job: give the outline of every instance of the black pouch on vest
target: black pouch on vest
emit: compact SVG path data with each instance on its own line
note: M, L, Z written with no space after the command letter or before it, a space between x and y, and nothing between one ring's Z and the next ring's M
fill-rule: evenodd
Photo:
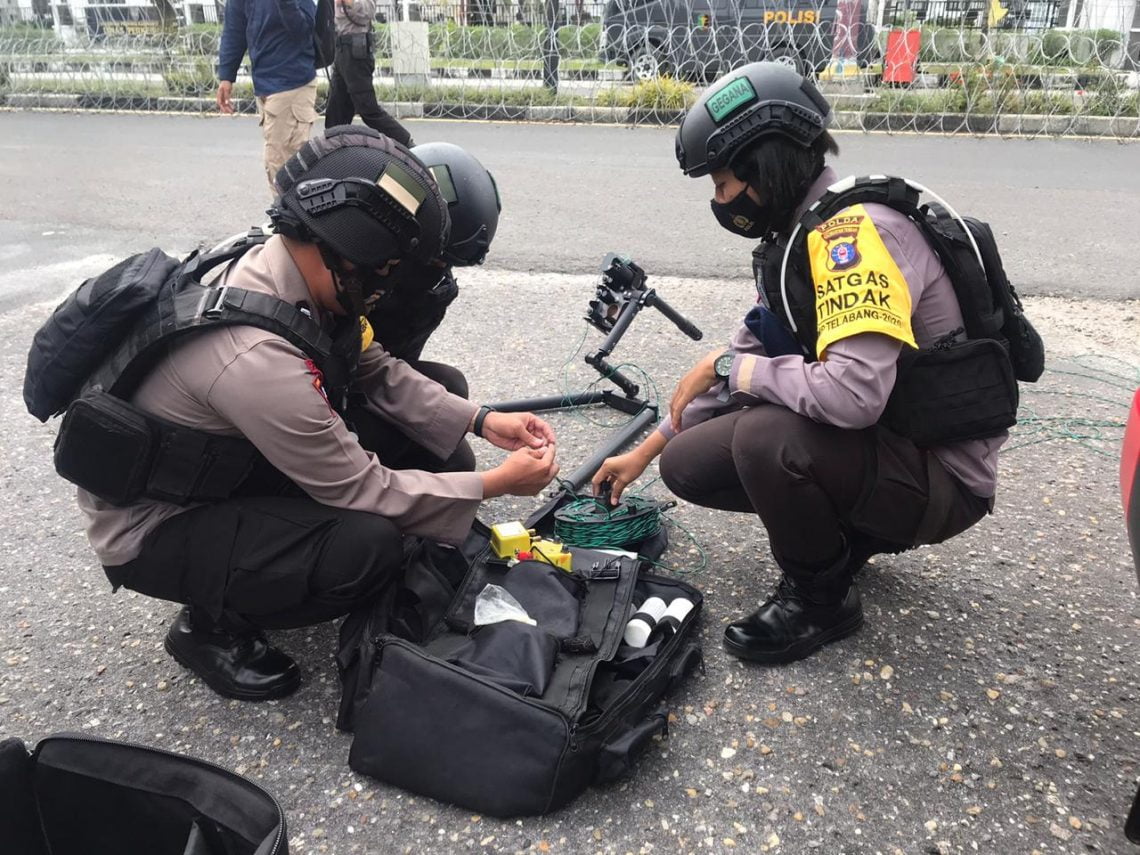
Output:
M640 561L575 548L574 573L567 595L555 598L578 615L546 615L537 627L472 626L475 600L488 583L506 587L508 574L542 574L547 580L533 586L539 590L561 571L541 562L522 562L509 569L485 549L475 558L446 615L419 644L384 633L375 638L369 692L356 710L349 763L353 769L411 791L496 817L547 813L566 804L591 785L611 780L629 771L637 754L668 728L661 701L702 661L695 629L701 609L701 592L679 580L640 573ZM674 634L657 642L654 650L640 654L622 643L632 605L650 596L687 599L694 604ZM541 634L526 639L528 654L515 663L486 647L494 656L469 669L471 641L494 627L498 633ZM557 657L550 672L536 673L555 634L543 630L543 624L573 627L574 637L558 639ZM623 664L631 655L643 658L639 668L629 669Z
M916 352L910 360L900 361L899 375L882 417L883 423L897 433L910 439L920 448L967 440L995 436L1015 424L1019 397L1018 388L1008 354L1001 343L993 339L974 339Z
M70 404L63 418L55 445L54 461L57 474L101 499L119 507L147 498L179 504L224 500L236 492L261 458L253 444L243 438L210 434L161 420L102 390L92 390Z
M64 415L54 448L54 462L57 474L105 501L121 506L136 502L144 493L158 440L146 415L119 398L101 391L92 391L71 403Z
M30 756L19 739L0 741L0 794L6 807L0 811L0 849L11 855L115 855L138 852L150 855L288 855L285 817L275 798L253 783L214 764L156 749L78 735L58 734L43 739Z
M362 60L368 58L371 54L371 39L368 33L355 33L351 35L350 44L350 57L355 60Z

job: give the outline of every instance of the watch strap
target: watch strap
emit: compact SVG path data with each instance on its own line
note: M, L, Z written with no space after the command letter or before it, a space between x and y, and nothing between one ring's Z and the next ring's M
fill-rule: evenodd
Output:
M493 411L490 407L483 405L479 409L475 417L472 427L472 433L477 437L483 438L483 425L487 415Z

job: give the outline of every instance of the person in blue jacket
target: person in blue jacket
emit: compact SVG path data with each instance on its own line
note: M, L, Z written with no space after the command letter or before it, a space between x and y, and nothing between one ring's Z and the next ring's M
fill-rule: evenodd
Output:
M314 38L316 6L313 0L229 0L226 7L217 68L219 83L216 100L221 113L233 113L232 88L244 55L249 54L253 83L264 140L264 165L271 192L275 194L274 180L278 170L310 137L311 128L316 119L316 52Z

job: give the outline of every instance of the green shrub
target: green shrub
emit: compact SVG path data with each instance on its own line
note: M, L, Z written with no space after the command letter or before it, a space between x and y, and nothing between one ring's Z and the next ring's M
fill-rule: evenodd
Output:
M182 52L192 55L216 56L219 50L221 34L221 25L215 24L195 24L182 28L180 35L180 41Z
M496 60L504 62L541 61L546 45L546 27L517 24L507 27L465 26L452 21L429 25L429 49L432 60ZM557 46L561 57L571 59L596 59L600 50L601 27L598 23L582 26L561 27L557 32ZM377 56L384 58L391 57L391 25L377 25L375 29Z
M965 98L961 90L938 90L903 92L889 88L878 90L867 107L868 112L921 115L926 114L940 115L950 113L962 113L965 109Z
M544 28L517 24L507 27L461 26L453 21L429 26L429 46L432 57L462 59L494 58L499 59L536 59L541 57Z
M218 82L212 62L206 59L199 59L189 65L173 66L163 72L162 76L168 92L174 97L203 97L213 94L217 88Z
M983 55L982 34L975 30L948 28L939 28L923 29L920 43L919 60L924 63L954 63L975 61Z
M1076 105L1071 97L1057 93L1035 92L1028 92L1022 96L1020 104L1020 112L1029 115L1070 115L1076 112Z
M1099 88L1093 91L1090 98L1085 102L1083 112L1093 116L1137 116L1140 99L1140 93L1133 92L1119 83L1113 78L1108 78Z
M1121 35L1118 31L1111 29L1098 29L1091 35L1095 46L1094 56L1090 58L1090 62L1101 66L1117 66L1123 54L1123 44Z
M0 50L6 53L23 54L54 53L63 50L63 42L50 30L27 24L18 24L6 27L0 27Z
M639 82L630 89L605 89L598 92L594 100L596 106L615 107L627 107L634 110L649 111L679 111L688 109L695 100L694 84L669 77L660 77L653 80Z
M601 24L589 24L581 27L562 27L557 32L560 55L565 58L576 59L595 59L600 55Z

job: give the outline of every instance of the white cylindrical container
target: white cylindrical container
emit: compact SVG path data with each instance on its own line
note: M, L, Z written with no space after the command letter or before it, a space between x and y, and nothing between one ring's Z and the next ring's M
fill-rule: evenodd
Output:
M669 605L665 613L657 622L652 634L656 636L668 637L677 632L682 622L693 608L693 604L688 598L675 598Z
M639 648L644 647L657 624L666 615L667 607L662 598L654 597L649 597L629 621L626 628L623 639L626 644L632 647Z

